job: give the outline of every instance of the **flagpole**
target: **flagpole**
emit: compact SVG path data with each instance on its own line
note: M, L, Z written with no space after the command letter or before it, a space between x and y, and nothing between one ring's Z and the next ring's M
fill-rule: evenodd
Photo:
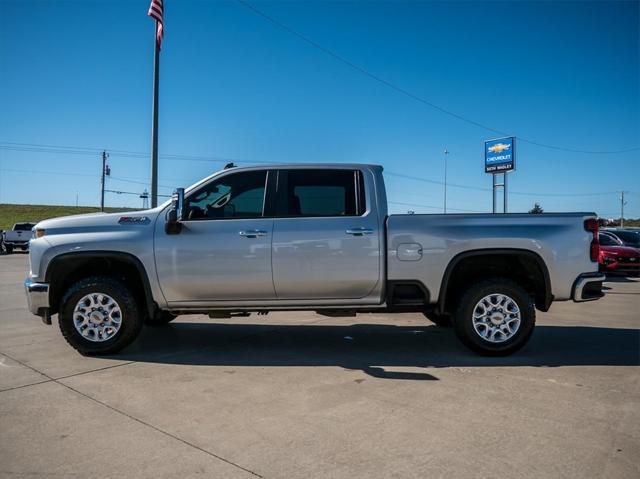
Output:
M154 59L153 82L153 96L152 119L152 139L151 162L151 208L157 207L158 167L158 104L159 82L159 47L157 35L158 24L156 20L156 31L154 35Z

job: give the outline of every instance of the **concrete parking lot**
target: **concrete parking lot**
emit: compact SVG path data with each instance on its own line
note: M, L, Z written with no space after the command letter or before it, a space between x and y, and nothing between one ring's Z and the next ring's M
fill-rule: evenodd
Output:
M146 328L137 342L117 357L83 358L65 343L55 323L49 327L27 312L21 283L27 268L27 255L0 256L0 477L205 477L236 478L510 477L640 477L640 283L637 279L611 281L605 299L589 304L556 303L548 314L539 314L535 336L524 350L512 357L495 359L475 356L460 345L450 330L433 326L420 315L364 315L348 319L332 319L309 313L275 313L265 316L213 321L204 316L184 316L164 328Z

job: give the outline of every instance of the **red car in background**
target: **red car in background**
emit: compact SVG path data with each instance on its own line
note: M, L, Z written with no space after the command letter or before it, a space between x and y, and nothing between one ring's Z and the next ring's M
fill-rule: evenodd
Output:
M600 248L599 257L599 269L601 272L621 274L629 276L638 276L640 273L640 249L622 245L624 243L612 233L604 232L600 232L599 237Z

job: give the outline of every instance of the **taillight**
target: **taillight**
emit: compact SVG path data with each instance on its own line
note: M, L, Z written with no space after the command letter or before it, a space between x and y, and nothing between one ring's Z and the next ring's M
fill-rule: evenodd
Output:
M593 218L585 220L584 225L585 230L592 233L593 237L590 246L590 258L592 262L597 262L599 256L600 248L598 236L599 226L597 219Z

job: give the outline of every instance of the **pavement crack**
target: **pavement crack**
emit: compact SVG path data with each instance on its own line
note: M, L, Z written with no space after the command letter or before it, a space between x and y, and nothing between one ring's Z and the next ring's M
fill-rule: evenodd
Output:
M0 389L0 393L42 384L70 378L104 370L106 370L129 365L134 363L137 361L129 361L124 363L97 368L72 374L55 378L47 375L32 367L13 358L5 353L0 352L0 354L5 356L22 365L38 373L47 378L46 380L36 382L8 388L4 389Z
M62 378L54 378L21 361L5 353L1 353L15 362L24 366L39 374L48 378L48 381L42 382L54 382L74 392L79 395L84 397L123 416L158 432L181 443L226 463L234 467L244 471L258 478L263 478L265 477L251 470L229 460L165 430L132 415L77 389L62 382L60 380L80 375L80 373ZM127 364L112 366L111 367L123 366Z
M41 381L40 381L23 385L6 388L4 389L0 389L0 393L24 388L41 384L53 382L49 379Z

